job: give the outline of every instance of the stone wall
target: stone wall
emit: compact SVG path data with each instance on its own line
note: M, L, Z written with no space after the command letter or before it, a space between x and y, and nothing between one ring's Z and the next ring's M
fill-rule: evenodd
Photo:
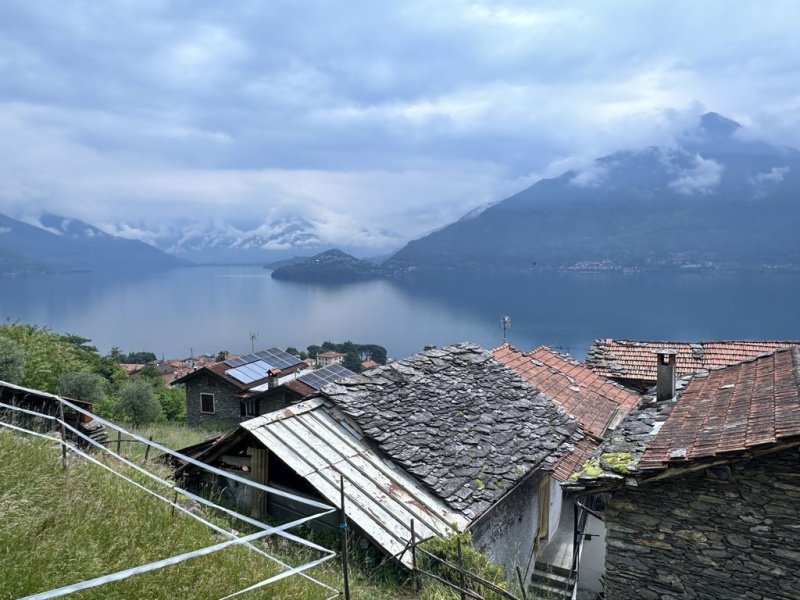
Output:
M607 540L605 575L606 599L672 600L682 598L800 599L800 462L795 449L765 456L749 462L711 469L615 493L605 513Z
M473 528L473 544L476 549L485 554L494 562L504 568L508 581L515 580L514 567L518 565L524 571L530 558L538 525L538 495L539 477L532 476L504 498Z
M241 420L241 408L240 399L234 396L237 392L234 388L219 380L215 380L215 385L208 386L208 377L203 373L186 382L187 424L192 427L205 423L216 422L237 425ZM201 393L209 393L214 395L215 410L214 414L200 412L201 404Z

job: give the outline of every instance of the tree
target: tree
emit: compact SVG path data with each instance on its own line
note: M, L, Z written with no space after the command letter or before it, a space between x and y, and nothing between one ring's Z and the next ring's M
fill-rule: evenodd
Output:
M311 358L316 359L318 354L322 352L322 348L318 345L309 345L307 348L308 356Z
M116 363L122 363L126 362L126 355L122 352L120 348L114 345L111 350L107 356L107 358Z
M145 364L157 361L157 357L153 352L143 351L137 352L132 352L128 354L126 358L126 362L133 364Z
M387 350L382 346L374 344L365 344L360 346L359 347L359 353L363 359L370 359L380 364L385 364L387 359Z
M174 387L167 387L162 384L154 389L154 394L161 406L163 415L166 420L182 422L186 420L186 398L184 386Z
M101 405L105 398L104 389L104 380L98 375L89 371L81 371L77 372L63 372L59 378L58 390L60 395L69 398L89 402L95 405Z
M0 335L14 340L24 355L24 374L21 384L26 387L53 393L58 391L59 378L62 373L70 371L94 370L94 363L102 359L59 335L44 327L15 322L0 326Z
M19 384L23 381L24 375L25 360L23 352L19 345L14 340L0 335L0 380L14 384Z
M287 347L285 351L288 353L298 357L304 360L308 358L308 354L306 352L298 350L297 348L293 347L289 346L291 347Z
M131 423L136 427L163 419L162 407L154 395L152 386L147 380L135 380L122 389L115 409L118 417Z
M360 356L354 351L347 353L346 354L343 361L343 366L348 369L356 373L360 373L362 370Z

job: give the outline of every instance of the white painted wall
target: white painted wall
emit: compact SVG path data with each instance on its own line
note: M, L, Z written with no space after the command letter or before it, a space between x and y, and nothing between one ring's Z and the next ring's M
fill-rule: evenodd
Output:
M584 539L579 570L579 583L578 588L581 596L592 597L597 593L602 592L601 577L604 571L606 540L606 531L604 522L589 514L585 528L585 534L592 534L592 540Z
M549 522L548 539L553 539L558 528L561 515L563 496L563 492L561 486L557 480L551 477L550 486L550 497L549 501L550 505L549 516Z

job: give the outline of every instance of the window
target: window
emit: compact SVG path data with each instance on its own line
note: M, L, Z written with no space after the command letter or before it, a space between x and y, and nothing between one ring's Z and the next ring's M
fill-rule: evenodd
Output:
M215 413L214 396L213 394L205 393L201 393L200 396L201 403L200 408L200 413L208 413L212 414Z
M241 401L241 417L252 417L259 416L260 413L259 408L259 400L251 398L252 399L246 399Z

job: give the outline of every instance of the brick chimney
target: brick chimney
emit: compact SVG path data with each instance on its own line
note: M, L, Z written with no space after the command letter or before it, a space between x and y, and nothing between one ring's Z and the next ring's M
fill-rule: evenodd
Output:
M676 387L676 366L677 350L673 349L661 349L656 351L657 357L657 371L656 394L656 399L658 402L674 398Z

